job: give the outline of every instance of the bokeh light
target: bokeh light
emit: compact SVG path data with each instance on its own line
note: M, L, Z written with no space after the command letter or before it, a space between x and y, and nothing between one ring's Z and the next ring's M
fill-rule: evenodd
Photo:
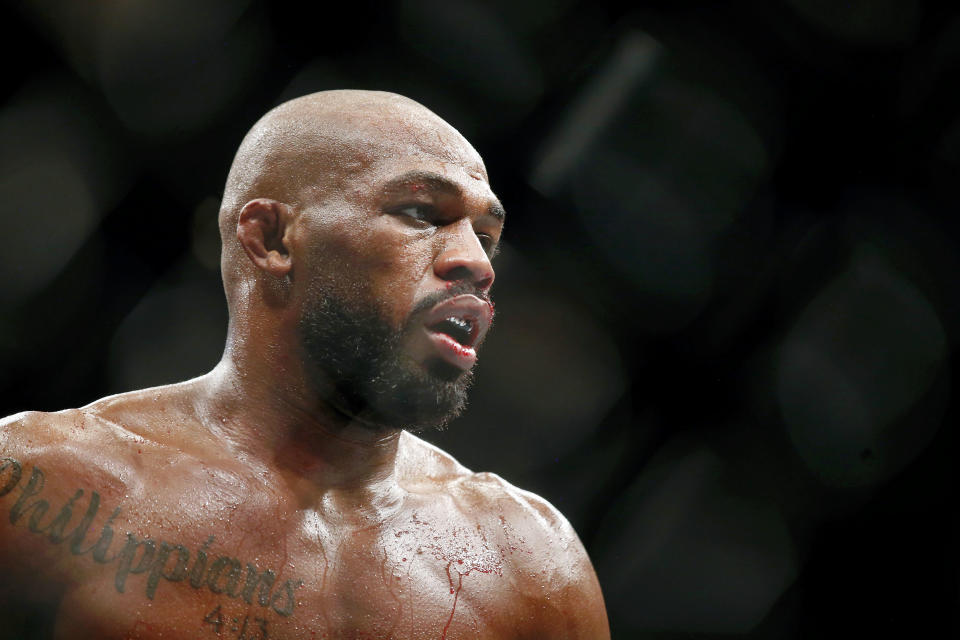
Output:
M6 284L0 288L0 304L11 306L49 284L97 227L99 220L121 191L126 178L110 139L99 131L94 116L68 83L52 79L25 88L0 111L0 137L4 142L0 150L0 214L8 246L0 257L0 277Z
M744 634L758 625L797 575L798 557L788 528L775 503L742 497L724 486L725 462L702 443L678 441L663 450L609 513L601 531L604 551L598 559L598 570L608 590L609 607L632 629L663 632Z

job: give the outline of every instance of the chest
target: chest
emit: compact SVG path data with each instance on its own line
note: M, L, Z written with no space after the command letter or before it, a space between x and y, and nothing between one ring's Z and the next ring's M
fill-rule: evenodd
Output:
M510 548L481 525L458 520L428 518L412 514L395 520L392 525L374 525L364 528L332 526L314 513L295 522L261 519L255 527L240 517L219 524L215 532L175 530L182 535L118 533L104 543L104 528L88 542L89 554L76 560L90 564L90 573L64 596L59 606L55 636L140 639L177 638L264 640L268 638L343 639L378 638L391 639L519 638L514 625L516 603L509 559Z

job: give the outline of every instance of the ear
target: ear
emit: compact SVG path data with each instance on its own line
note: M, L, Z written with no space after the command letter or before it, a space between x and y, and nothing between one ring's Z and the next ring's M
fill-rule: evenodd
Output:
M252 263L265 272L276 278L285 278L293 267L286 235L287 231L292 220L290 206L272 199L258 198L246 203L240 213L237 225L237 238Z

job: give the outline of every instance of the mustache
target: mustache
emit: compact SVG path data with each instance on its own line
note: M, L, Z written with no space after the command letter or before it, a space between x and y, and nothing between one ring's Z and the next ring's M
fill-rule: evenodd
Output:
M460 295L469 294L473 295L485 302L492 305L492 301L488 291L484 291L469 283L465 282L459 282L451 285L448 289L428 295L416 303L408 316L411 320L421 314L431 309L438 304L444 301Z

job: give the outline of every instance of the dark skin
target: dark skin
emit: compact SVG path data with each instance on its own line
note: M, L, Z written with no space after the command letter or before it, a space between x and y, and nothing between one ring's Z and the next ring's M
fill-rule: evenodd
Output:
M491 259L502 232L503 214L477 152L451 127L418 104L387 94L334 92L301 98L264 117L242 146L227 184L221 218L224 278L232 318L224 357L212 372L188 382L109 397L77 410L14 415L0 423L0 582L0 602L40 610L56 638L370 638L601 639L610 637L600 589L586 553L567 521L547 502L491 474L473 472L379 414L345 413L306 363L297 325L320 281L358 303L373 304L392 326L403 327L419 299L467 283L483 298L494 282ZM411 366L424 366L445 353L423 330L406 333L401 350ZM453 357L462 369L473 365Z

